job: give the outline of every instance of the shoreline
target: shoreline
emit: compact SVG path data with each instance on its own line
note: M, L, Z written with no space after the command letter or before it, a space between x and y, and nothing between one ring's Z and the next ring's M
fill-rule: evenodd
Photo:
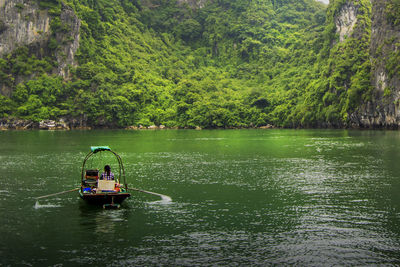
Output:
M133 130L131 131L140 130L167 130L190 129L196 130L211 129L266 129L281 128L269 124L261 126L247 127L225 127L207 128L203 128L199 126L193 127L167 127L163 125L155 125L145 126L141 125L137 126L135 125L124 127L117 127L101 125L93 126L89 126L85 124L80 121L72 120L72 121L61 119L56 121L54 120L45 120L38 122L28 120L18 119L0 119L0 131L14 130L16 131L39 130L59 131L80 130L123 130Z
M249 126L235 127L231 126L223 127L203 128L199 126L193 127L167 127L163 125L155 125L145 126L141 125L137 126L134 125L125 127L118 127L102 125L92 126L87 125L81 121L73 120L72 121L61 119L56 121L54 120L45 120L38 122L20 119L4 119L0 119L0 131L19 131L38 130L59 131L82 130L127 130L129 131L146 130L221 130L250 129L332 129L343 130L347 129L354 130L399 130L399 126L386 126L378 125L380 126L367 127L353 124L348 126L339 127L336 125L334 126L330 124L324 124L314 127L282 127L269 124L258 126Z

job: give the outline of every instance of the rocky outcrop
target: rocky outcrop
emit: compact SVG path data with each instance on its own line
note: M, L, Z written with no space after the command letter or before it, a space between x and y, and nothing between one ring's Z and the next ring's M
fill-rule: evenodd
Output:
M39 122L39 129L46 130L69 130L70 128L66 122L62 119L61 119L57 121L53 120L44 120Z
M60 15L51 15L47 9L41 9L38 4L38 1L30 0L0 0L0 58L12 52L19 47L24 46L29 47L29 53L40 59L45 57L54 58L57 62L57 66L51 72L51 74L56 74L68 79L70 75L69 66L76 66L75 55L79 45L79 41L80 37L79 32L81 23L71 8L62 3ZM0 80L0 93L7 96L10 96L12 88L4 84ZM14 77L14 86L20 82L34 78L35 73L28 76L22 76ZM60 25L57 29L52 29L52 20L60 20ZM49 41L53 41L52 46Z
M400 25L396 25L389 20L388 15L388 5L392 0L372 0L372 15L371 38L370 52L372 65L371 76L371 80L373 91L371 100L365 103L360 107L359 111L352 115L352 123L359 126L373 128L379 127L392 128L400 128L400 79L398 70L400 63L396 58L396 55L399 55L400 39Z
M0 130L25 130L37 128L38 124L34 122L28 120L18 119L1 119L0 122Z
M33 129L48 130L60 130L83 129L90 129L92 128L85 125L80 124L73 120L69 120L66 118L61 118L57 120L43 120L39 122L33 122L35 121L14 118L8 119L4 118L0 120L0 130L29 130Z
M69 78L70 74L69 66L77 67L77 63L75 60L75 55L79 47L80 34L79 32L81 23L71 8L63 4L60 17L61 24L68 31L56 32L56 38L57 42L62 45L57 48L56 55L58 65L57 74L65 78Z
M358 8L352 3L354 2L349 2L342 6L340 10L338 15L335 18L336 32L339 36L339 41L342 42L344 41L346 37L350 36L353 32L353 29L357 22L357 12Z
M37 2L27 2L23 0L0 0L0 21L1 26L0 37L0 56L4 55L13 51L19 46L34 43L42 43L46 42L50 34L50 17L47 10L40 10L36 3Z

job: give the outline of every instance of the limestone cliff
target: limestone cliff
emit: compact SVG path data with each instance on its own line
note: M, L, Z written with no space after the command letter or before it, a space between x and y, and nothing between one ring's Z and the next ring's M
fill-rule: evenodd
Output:
M0 33L0 56L12 52L17 46L31 44L35 42L40 43L46 42L50 34L50 17L48 14L47 10L40 10L36 3L24 3L24 0L0 0L0 18L2 29Z
M74 13L72 9L62 4L60 14L53 15L45 8L39 8L37 1L27 0L0 0L0 58L12 52L19 47L24 46L29 47L29 53L36 56L37 58L52 57L57 62L56 66L51 73L60 75L66 78L70 75L68 65L75 66L76 64L74 57L79 45L79 37L80 21ZM11 88L0 81L0 92L4 95L10 95ZM33 78L35 74L32 74L27 77L19 76L14 78L15 84L25 80ZM53 20L59 20L62 30L54 30L51 26ZM49 49L49 43L52 38L56 41L57 45L56 49Z
M58 64L57 74L67 78L70 74L68 66L76 66L77 64L74 57L79 47L80 34L79 33L81 23L71 8L63 4L62 6L60 17L61 25L67 26L65 31L59 32L56 33L56 39L59 44L61 44L56 51L56 56Z
M335 18L336 32L339 36L339 41L342 42L346 39L344 38L351 36L353 33L353 29L357 22L357 15L358 7L352 2L348 2L350 3L347 3L341 7L339 13Z
M325 95L321 99L324 106L322 107L324 116L322 120L320 118L318 126L323 127L344 127L353 124L353 114L358 108L369 91L370 69L369 44L370 42L371 12L370 8L371 4L369 0L338 0L331 1L327 11L327 19L325 48L322 54L323 60L320 80L323 81L319 90L323 90Z
M365 102L353 116L353 123L362 127L373 127L398 128L400 125L400 78L398 69L400 64L399 60L400 34L400 25L395 23L390 17L391 12L396 12L391 5L392 0L372 0L372 18L371 33L370 54L372 66L371 72L372 96L370 101ZM400 16L399 14L393 14L395 15Z

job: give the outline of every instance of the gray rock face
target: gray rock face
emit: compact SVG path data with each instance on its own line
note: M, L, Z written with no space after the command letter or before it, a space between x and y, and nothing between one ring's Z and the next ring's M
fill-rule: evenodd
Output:
M80 37L79 32L81 23L70 7L62 4L61 13L59 17L62 27L68 30L63 30L53 34L50 27L52 20L56 18L50 15L46 9L40 9L36 0L0 0L0 57L13 52L17 48L21 46L28 46L31 53L40 58L47 56L55 58L58 66L51 72L67 79L70 75L69 70L69 66L76 66L77 64L74 57L79 46ZM0 94L11 96L11 89L0 82ZM56 38L58 45L55 51L50 50L48 46L50 38ZM15 84L30 79L34 78L35 74L33 74L28 77L21 76L15 77Z
M36 3L37 2L27 2L23 0L0 0L0 23L1 27L0 36L0 56L11 52L19 46L30 44L34 42L42 42L47 40L49 36L50 26L50 18L46 10L40 10Z
M39 129L46 130L68 130L70 129L67 123L62 119L61 119L57 121L51 120L44 120L39 122Z
M336 16L335 20L336 28L336 32L339 36L339 41L342 42L344 41L346 37L350 36L353 32L353 29L357 22L357 7L351 2L344 5L343 5L340 11L338 16Z
M388 20L386 8L388 0L372 0L372 14L371 37L371 42L370 49L372 66L371 75L371 81L373 89L373 99L360 107L359 111L352 115L352 120L353 124L363 127L375 127L396 128L400 127L400 78L398 72L391 76L389 75L387 66L390 55L397 50L400 44L400 27L392 25Z
M61 21L62 25L68 25L70 31L62 33L57 33L56 36L58 43L63 43L66 41L64 45L60 46L56 52L56 54L58 65L57 74L62 76L66 79L70 75L68 66L78 66L74 58L74 57L79 47L80 34L79 33L81 23L71 8L63 4L62 7L62 12L60 16Z

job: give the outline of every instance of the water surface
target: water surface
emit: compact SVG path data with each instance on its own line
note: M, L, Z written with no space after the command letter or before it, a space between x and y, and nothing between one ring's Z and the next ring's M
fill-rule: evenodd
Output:
M400 133L395 131L299 130L228 130L222 131L167 130L163 131L76 131L62 132L32 131L20 132L12 131L0 132L0 265L53 265L76 266L89 264L113 266L143 265L204 266L262 266L275 264L320 265L335 265L400 264ZM36 206L34 197L70 189L79 185L82 161L92 145L108 145L122 156L129 185L170 196L173 202L163 201L158 197L137 192L118 210L105 210L87 205L79 199L76 192L43 200ZM115 169L111 158L104 155L94 165L110 162Z

